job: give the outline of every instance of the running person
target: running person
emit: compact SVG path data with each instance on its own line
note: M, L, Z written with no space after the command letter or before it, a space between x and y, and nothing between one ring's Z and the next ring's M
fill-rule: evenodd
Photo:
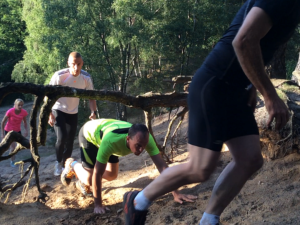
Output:
M276 129L280 129L288 122L289 114L287 107L277 95L276 91L266 73L264 67L271 59L278 47L287 42L292 35L300 19L300 0L247 0L235 17L229 28L206 59L201 67L194 76L190 86L188 99L189 109L189 135L188 146L190 157L189 162L168 169L151 183L142 191L127 192L124 196L124 208L126 225L140 225L145 219L146 210L155 199L164 194L181 186L192 183L204 182L208 179L216 167L219 159L221 147L225 142L234 158L223 171L217 180L213 189L211 197L199 225L214 225L219 224L219 217L226 207L239 192L251 175L263 165L257 125L253 113L256 103L256 87L263 96L266 108L269 114L268 127L275 118Z
M57 138L55 146L56 152L56 160L54 170L54 176L60 176L64 163L67 158L71 157L73 149L73 144L77 128L78 116L78 112L79 98L67 97L63 97L58 99L52 108L52 112L50 114L48 123L52 126L54 126L55 133ZM79 52L71 52L68 59L68 64L69 68L63 69L59 71L55 72L50 81L49 85L59 85L82 89L90 90L94 89L91 77L87 72L81 69L83 65L83 60ZM89 100L89 104L91 112L89 119L96 119L96 100Z
M159 171L160 173L168 167L164 160L162 158L152 136L145 125L139 124L135 124L133 125L127 122L111 119L97 119L86 123L81 129L79 133L79 140L81 155L81 159L82 163L79 163L72 158L70 158L66 161L65 168L61 175L61 181L66 187L70 184L72 177L76 174L79 180L77 181L76 186L84 195L94 196L95 206L94 213L105 213L106 208L102 203L101 186L102 188L102 179L110 181L117 178L119 166L119 157L133 153L138 156L145 148ZM192 201L196 196L179 194L177 190L172 192L175 201L182 203L182 200Z
M21 134L21 124L23 120L25 130L24 137L27 137L28 133L27 126L27 115L28 115L27 111L23 109L24 101L21 99L16 99L14 103L14 107L8 110L5 115L2 121L1 126L1 131L2 139L5 137L8 132L13 131L17 132ZM10 163L11 167L16 167L14 160L15 160L15 155L11 157L11 159ZM10 147L10 153L14 150L16 146L16 142L13 142Z

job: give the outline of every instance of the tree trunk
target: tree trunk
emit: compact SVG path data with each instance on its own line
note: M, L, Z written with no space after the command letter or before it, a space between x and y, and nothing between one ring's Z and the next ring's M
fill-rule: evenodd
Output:
M116 119L124 121L127 121L127 107L125 105L118 103L116 103L117 109L117 114L116 118L117 117Z
M270 78L285 79L286 79L286 72L285 59L287 44L283 44L283 45L279 47L279 48L275 53L271 61L267 66L266 64L266 71Z
M300 53L299 51L299 56L297 64L295 70L296 71L300 72Z
M273 121L271 129L267 128L266 125L269 116L264 106L264 101L262 97L258 97L258 103L255 112L255 116L259 129L261 146L262 148L262 153L266 159L272 159L281 158L291 153L300 151L299 146L300 134L299 136L300 118L300 109L299 105L300 95L300 90L298 85L291 81L283 80L277 80L275 79L271 81L275 87L277 92L279 96L287 105L291 113L290 119L285 127L281 130L279 132L274 130L275 123Z
M299 86L300 84L300 53L299 51L299 55L297 64L295 69L292 74L292 80L294 80Z

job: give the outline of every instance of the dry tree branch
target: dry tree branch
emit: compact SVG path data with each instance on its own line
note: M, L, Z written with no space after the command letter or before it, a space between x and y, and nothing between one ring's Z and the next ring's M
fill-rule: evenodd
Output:
M145 123L148 128L148 129L150 133L153 137L155 142L161 153L163 158L165 158L168 163L172 163L171 162L169 158L162 149L160 145L159 145L154 137L152 127L151 121L152 119L152 114L151 109L151 108L144 111L145 117Z
M176 133L177 135L177 132L182 123L185 116L188 111L188 109L186 106L181 112L176 115L177 118L176 119L179 117L181 117L181 118L174 131L171 137L171 147L172 159L173 161L173 157L174 147L173 149L174 137Z
M25 137L18 133L13 131L10 131L4 138L0 144L0 161L2 161L10 158L16 154L20 151L24 149L29 149L30 147L29 141ZM6 156L1 156L5 153L4 152L8 150L10 146L13 142L18 142L19 144L14 150L13 152Z
M21 185L22 180L29 172L31 169L31 174L23 190L23 197L25 197L28 186L33 174L33 170L35 173L36 184L40 194L38 200L46 201L47 196L40 188L38 171L40 163L40 158L38 152L38 147L41 145L45 145L46 140L47 122L52 107L59 97L79 97L83 99L108 100L109 101L123 104L127 106L142 109L145 113L146 124L157 145L157 143L153 134L151 122L152 115L151 108L156 107L172 107L187 106L187 93L181 93L175 92L163 94L155 93L147 93L143 95L134 97L121 92L102 90L87 90L68 87L45 85L37 85L29 83L0 83L0 104L6 95L17 92L28 93L38 96L35 99L33 109L30 116L30 141L17 133L11 131L0 144L0 161L8 159L24 148L30 149L32 157L32 161L30 166L18 182L12 185L12 187L4 190L5 194L9 192L6 202L11 192L17 187ZM2 154L9 148L10 144L15 141L19 143L19 144L12 153L2 158ZM36 120L38 111L41 108L39 119L38 130L37 127ZM165 157L167 162L171 162L169 159L162 150L163 157ZM1 192L1 196L5 195ZM159 149L161 150L161 148L158 144ZM43 104L44 97L45 99Z
M170 122L168 128L167 132L165 136L164 142L162 147L162 151L164 152L166 147L167 141L170 135L172 127L175 121L180 117L181 117L181 119L176 128L172 136L173 138L174 136L181 124L183 120L186 113L187 111L188 113L188 108L186 107L184 107L183 110L175 115L174 116ZM172 151L172 161L173 159L173 149Z

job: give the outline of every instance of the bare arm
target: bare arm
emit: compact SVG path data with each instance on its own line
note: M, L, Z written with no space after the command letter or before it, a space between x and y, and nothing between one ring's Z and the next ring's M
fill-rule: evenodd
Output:
M96 119L97 117L97 115L95 113L96 109L97 111L96 100L89 100L89 104L91 112L91 114L89 118L90 119Z
M269 114L269 119L267 123L269 127L274 118L276 122L276 129L281 129L285 125L289 118L289 113L287 108L283 101L278 96L275 89L267 75L264 66L260 45L260 40L265 36L272 26L272 22L269 16L261 9L257 7L253 7L248 14L243 24L235 38L232 43L238 59L243 70L246 75L251 82L258 90L263 96L265 100L265 105L267 110Z
M26 115L23 119L24 124L25 132L24 136L27 137L28 133L27 124L27 117Z
M102 192L101 194L102 186L102 177L104 173L106 168L106 164L101 163L96 160L96 162L93 173L92 181L92 185L94 200L94 205L95 205L94 209L94 213L98 213L102 214L105 213L106 208L102 204Z
M5 115L1 123L1 134L2 140L4 138L5 134L4 135L4 130L5 124L8 118L6 115Z
M48 123L52 128L55 123L55 117L51 111L49 115Z
M197 198L197 196L189 195L180 194L178 190L176 190L172 191L172 192L174 199L174 201L181 203L183 203L183 201L193 202L193 200ZM158 155L152 156L151 157L151 158L156 166L159 172L162 173L166 168L167 170L168 166L159 153Z

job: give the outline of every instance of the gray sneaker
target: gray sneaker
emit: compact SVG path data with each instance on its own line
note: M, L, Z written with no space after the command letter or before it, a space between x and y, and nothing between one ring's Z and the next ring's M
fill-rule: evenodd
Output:
M54 176L60 176L62 172L62 167L61 162L60 164L57 160L55 163L54 172Z

